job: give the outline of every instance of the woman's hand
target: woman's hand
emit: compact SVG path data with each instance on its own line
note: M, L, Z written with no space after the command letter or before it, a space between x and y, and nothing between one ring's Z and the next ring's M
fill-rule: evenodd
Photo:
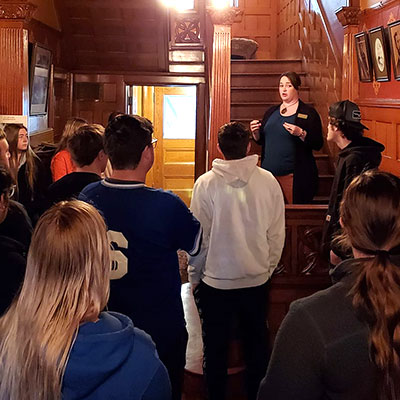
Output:
M260 139L260 130L261 124L259 120L254 120L250 122L250 130L252 134L254 139L257 141Z
M285 122L284 124L283 122L283 126L291 135L296 136L303 140L305 139L307 132L298 126L296 125Z

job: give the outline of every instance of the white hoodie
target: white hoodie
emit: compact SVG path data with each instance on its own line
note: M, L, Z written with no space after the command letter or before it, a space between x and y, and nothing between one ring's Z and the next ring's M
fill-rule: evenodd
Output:
M207 285L220 289L234 289L258 286L268 281L280 259L284 243L285 234L284 201L280 186L271 173L257 166L258 155L253 155L237 160L214 160L212 170L199 177L195 184L190 208L203 227L203 242L200 254L189 259L189 279L191 283L198 283L201 278Z

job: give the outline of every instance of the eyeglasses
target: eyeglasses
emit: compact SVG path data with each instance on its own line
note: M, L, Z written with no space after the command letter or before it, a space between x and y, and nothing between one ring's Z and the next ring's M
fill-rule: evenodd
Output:
M9 199L10 198L14 195L16 189L16 185L12 185L10 188L4 191L4 195L5 193Z
M158 146L157 145L158 139L156 138L152 138L152 140L150 144L152 145L154 149Z

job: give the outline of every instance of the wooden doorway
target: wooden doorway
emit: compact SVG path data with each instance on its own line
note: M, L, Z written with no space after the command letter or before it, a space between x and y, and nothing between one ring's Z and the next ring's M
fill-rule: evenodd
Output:
M146 185L171 191L177 194L189 207L193 188L195 172L195 147L196 125L196 85L188 86L132 86L127 88L128 98L128 112L145 116L153 122L154 128L154 135L158 140L155 152L155 161L152 169L147 176Z

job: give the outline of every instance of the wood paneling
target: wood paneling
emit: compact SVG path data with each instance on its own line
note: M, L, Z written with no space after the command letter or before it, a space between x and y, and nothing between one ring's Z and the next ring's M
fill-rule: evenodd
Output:
M320 258L319 249L321 238L323 222L327 211L327 206L308 206L286 205L286 237L284 250L279 264L272 279L268 321L273 340L281 323L289 308L291 302L299 298L307 296L330 285L330 279L328 275L328 264Z
M93 0L89 1L75 0L56 0L56 7L58 11L65 40L64 44L69 55L69 70L104 71L167 71L168 48L167 9L158 0L137 0L133 1L115 0L111 2L107 0Z
M28 115L29 98L28 69L28 31L24 29L24 22L4 19L0 19L0 69L1 73L0 86L0 114L11 115Z
M241 0L239 3L239 7L244 13L236 19L232 26L232 37L236 37L247 38L255 40L259 46L256 54L256 58L261 59L272 59L276 57L276 44L277 22L276 16L277 8L277 2L274 0Z
M121 75L89 74L76 74L74 77L74 83L87 83L98 84L100 87L100 99L84 100L74 99L73 106L73 114L81 117L87 119L89 123L98 123L106 126L107 124L109 114L114 111L120 111L124 112L125 108L125 88L124 77Z
M385 145L381 168L400 176L400 81L395 81L392 72L390 82L381 82L361 83L356 80L356 87L358 95L354 100L361 108L362 118L366 125L370 130L365 132L365 135L373 138ZM358 31L366 31L374 27L381 25L385 26L394 20L399 19L400 13L400 1L389 1L383 7L375 9L367 9L362 12L359 20ZM353 56L355 60L354 52Z

